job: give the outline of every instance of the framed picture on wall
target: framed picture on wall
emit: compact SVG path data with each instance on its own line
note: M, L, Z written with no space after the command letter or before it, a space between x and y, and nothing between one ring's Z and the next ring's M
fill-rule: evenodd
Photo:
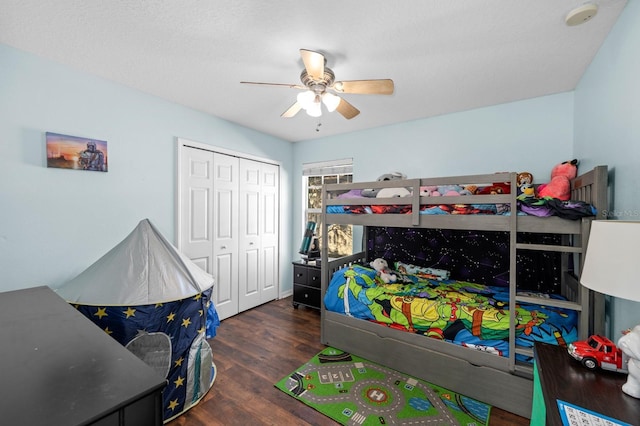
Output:
M48 132L46 132L47 167L81 170L108 172L108 159L107 142L99 140Z

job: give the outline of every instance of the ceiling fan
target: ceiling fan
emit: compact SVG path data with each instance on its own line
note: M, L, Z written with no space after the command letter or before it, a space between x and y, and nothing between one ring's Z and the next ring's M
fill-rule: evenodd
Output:
M249 84L279 86L305 90L298 94L296 102L283 113L280 117L289 118L293 117L301 110L305 110L311 117L320 117L322 113L322 105L323 103L329 112L337 111L347 119L351 119L358 115L360 111L337 94L372 94L391 95L394 90L394 82L390 79L336 81L334 72L326 66L326 59L322 53L304 49L299 49L305 67L300 76L302 84L288 84L241 81L242 84Z

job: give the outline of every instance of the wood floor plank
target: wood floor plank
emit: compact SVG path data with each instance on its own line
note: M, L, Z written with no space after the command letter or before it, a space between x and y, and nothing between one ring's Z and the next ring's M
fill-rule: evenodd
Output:
M300 366L325 347L320 342L320 313L316 310L302 307L293 309L290 297L265 304L222 321L216 337L209 340L217 370L217 375L214 385L201 402L181 416L166 424L172 426L299 425L331 426L337 423L277 389L274 384ZM490 421L490 426L529 426L528 419L493 407Z

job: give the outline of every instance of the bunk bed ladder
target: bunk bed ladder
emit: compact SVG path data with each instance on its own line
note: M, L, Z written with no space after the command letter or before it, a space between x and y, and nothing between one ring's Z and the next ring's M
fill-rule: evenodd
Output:
M511 230L511 240L514 244L510 255L516 257L513 249L518 250L551 251L563 253L562 260L562 272L563 288L571 292L563 295L569 300L546 300L545 304L555 307L574 310L578 313L579 321L578 327L579 332L578 339L585 339L591 334L604 334L604 297L580 285L579 280L587 247L589 233L592 220L605 220L608 215L608 196L606 191L597 191L592 188L608 188L608 166L598 166L572 182L572 188L571 199L582 200L595 206L597 210L597 217L582 218L576 234L567 234L562 236L561 245L545 244L519 243L514 241L513 228ZM515 309L512 309L510 336L510 350L514 349L513 353L533 357L533 349L515 346ZM518 285L510 285L510 300L515 303L540 303L538 298L526 296L517 296L515 292ZM510 355L509 360L510 367L515 367L515 371L530 374L532 368L528 365L514 363L514 359ZM511 263L510 279L512 283L516 283L515 268L515 260L512 256ZM574 254L575 271L570 275L568 256ZM569 287L568 280L573 284Z

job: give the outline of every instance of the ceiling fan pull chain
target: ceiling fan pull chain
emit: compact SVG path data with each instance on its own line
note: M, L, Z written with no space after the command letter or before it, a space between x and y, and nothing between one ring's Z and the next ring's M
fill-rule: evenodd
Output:
M319 132L320 130L320 128L322 125L320 118L319 117L317 125L315 130L317 131L315 132Z

